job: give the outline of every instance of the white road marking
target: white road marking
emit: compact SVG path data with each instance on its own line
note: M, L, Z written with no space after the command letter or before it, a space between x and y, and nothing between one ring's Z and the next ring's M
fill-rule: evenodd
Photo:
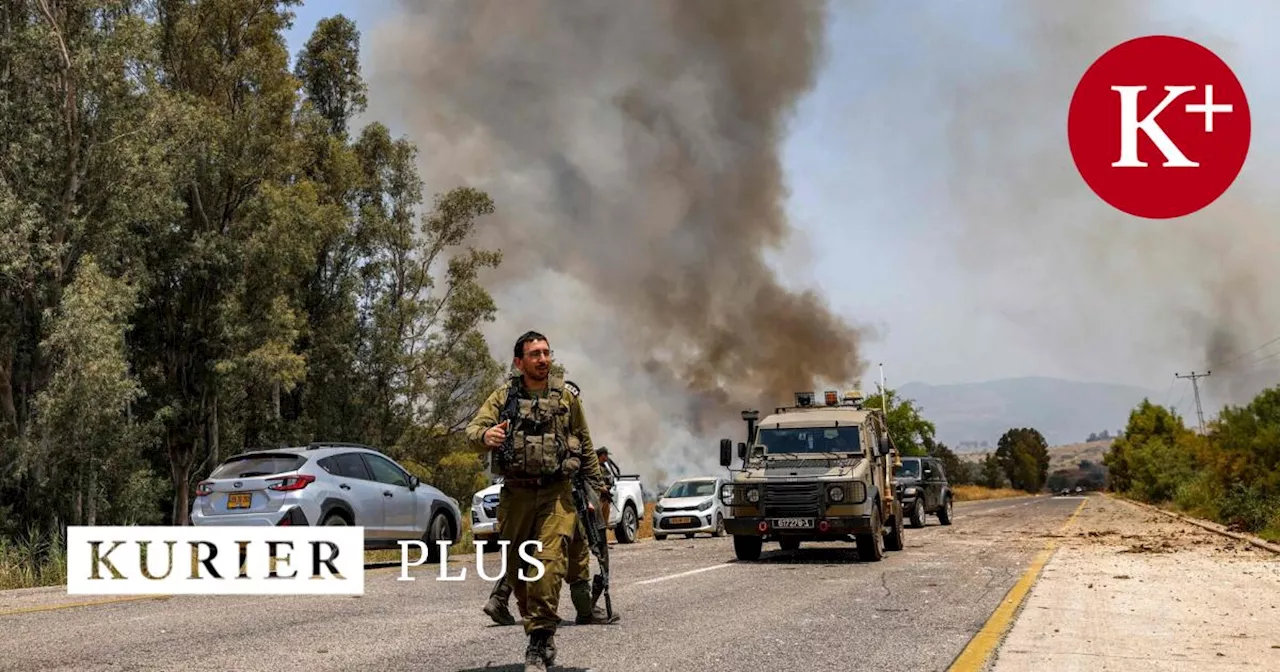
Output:
M728 563L688 571L646 580L636 582L631 585L642 585L656 583L664 581L722 568L732 566Z

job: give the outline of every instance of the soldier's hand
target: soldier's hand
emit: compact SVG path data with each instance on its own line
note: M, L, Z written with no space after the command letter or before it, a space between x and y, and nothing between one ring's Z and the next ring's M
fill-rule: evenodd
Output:
M567 475L572 475L578 471L580 467L580 460L578 457L575 456L566 458L562 464L562 472Z
M503 422L486 430L483 436L485 445L490 448L496 448L502 445L506 438L506 431L509 425L509 420L504 420Z
M600 499L605 502L613 502L612 492L608 489L600 491Z

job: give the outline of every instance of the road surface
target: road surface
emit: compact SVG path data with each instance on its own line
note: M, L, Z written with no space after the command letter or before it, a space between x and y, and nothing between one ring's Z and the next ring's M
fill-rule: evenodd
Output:
M880 563L859 562L853 544L813 544L785 553L771 543L758 563L736 562L730 538L675 538L612 546L614 604L623 621L611 626L563 626L557 636L559 670L946 670L996 615L1003 600L1071 524L1092 497L1037 497L957 504L953 526L941 526L931 517L925 529L906 529L906 550L888 553ZM365 596L289 598L181 596L76 606L86 599L56 589L0 593L0 670L267 670L287 668L318 670L520 670L526 639L520 626L496 627L479 611L491 586L475 576L474 557L464 564L468 577L463 582L439 582L437 566L410 570L415 582L399 582L399 568L368 571ZM573 618L567 587L561 597L562 617Z
M758 563L737 563L730 538L671 539L612 546L614 603L623 620L612 626L564 626L557 635L559 665L568 670L894 669L944 670L980 628L1044 543L1043 536L1061 528L1083 499L1039 498L958 504L953 526L943 527L932 517L924 530L907 529L905 551L888 553L882 563L859 563L853 544L813 544L787 554L772 543ZM366 574L366 595L359 597L298 597L180 596L41 610L48 606L85 601L54 588L0 600L0 668L8 670L277 669L282 665L309 670L425 670L520 669L525 639L520 627L496 627L479 611L490 585L475 576L474 558L468 558L468 578L463 582L437 582L438 566L413 569L414 582L400 582L398 569L375 569ZM563 617L573 616L566 587L561 600Z

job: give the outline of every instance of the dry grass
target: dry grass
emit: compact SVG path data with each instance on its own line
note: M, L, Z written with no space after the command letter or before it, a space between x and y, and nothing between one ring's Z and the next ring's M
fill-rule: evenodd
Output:
M976 485L957 485L952 488L955 495L955 501L975 501L1022 497L1026 497L1030 494L1020 490L1006 488L994 489Z

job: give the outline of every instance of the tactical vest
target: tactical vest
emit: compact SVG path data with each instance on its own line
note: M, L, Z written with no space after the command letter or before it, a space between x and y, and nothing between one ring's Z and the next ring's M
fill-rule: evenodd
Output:
M515 415L510 424L512 447L510 461L504 466L503 475L518 479L550 476L559 472L563 462L579 442L570 433L570 414L569 397L560 378L549 378L547 393L541 396L528 396L519 378L513 377L508 383L506 411Z

